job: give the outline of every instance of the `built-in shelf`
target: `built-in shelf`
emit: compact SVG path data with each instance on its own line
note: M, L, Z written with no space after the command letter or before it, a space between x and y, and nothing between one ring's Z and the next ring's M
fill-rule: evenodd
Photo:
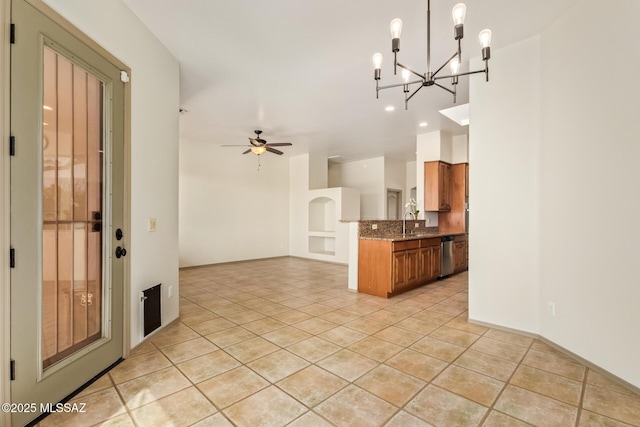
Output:
M332 238L336 236L334 235L337 234L333 231L309 231L308 234L309 236L318 237L328 237Z
M307 255L313 258L330 261L347 262L348 258L346 247L348 248L348 225L342 222L359 219L360 196L358 191L350 188L335 187L329 188L309 190L307 201L308 215L308 223L306 228L307 248Z
M328 255L335 256L335 237L309 236L309 252L317 254Z
M308 232L335 232L337 219L336 203L333 199L326 197L319 197L309 201L309 225Z

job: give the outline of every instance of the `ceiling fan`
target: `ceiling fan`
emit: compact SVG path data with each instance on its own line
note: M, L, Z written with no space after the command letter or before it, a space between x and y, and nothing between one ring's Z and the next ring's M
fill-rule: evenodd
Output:
M283 146L291 146L292 144L287 142L281 143L267 143L267 141L259 137L263 131L259 130L255 130L256 136L257 137L253 138L249 137L250 144L246 145L221 145L223 147L245 146L250 148L245 151L241 154L246 154L250 152L259 155L263 154L267 151L282 156L283 152L272 147Z

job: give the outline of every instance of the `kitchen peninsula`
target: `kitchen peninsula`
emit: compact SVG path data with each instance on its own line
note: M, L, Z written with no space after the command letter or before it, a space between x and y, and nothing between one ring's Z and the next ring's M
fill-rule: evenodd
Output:
M426 227L423 220L406 221L406 231L403 235L403 221L361 221L359 225L358 292L387 298L434 281L440 276L442 255L441 243L442 237L453 236L453 255L454 274L467 269L467 237L465 233L447 233L438 231L438 227Z

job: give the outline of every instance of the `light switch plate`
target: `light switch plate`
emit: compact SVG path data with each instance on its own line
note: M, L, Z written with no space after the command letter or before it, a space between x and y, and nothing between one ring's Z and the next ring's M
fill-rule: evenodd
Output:
M375 230L378 228L377 224L372 224L372 229Z

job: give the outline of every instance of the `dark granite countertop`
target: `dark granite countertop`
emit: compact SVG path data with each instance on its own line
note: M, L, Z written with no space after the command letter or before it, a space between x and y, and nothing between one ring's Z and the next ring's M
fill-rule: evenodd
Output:
M375 236L360 236L359 239L366 240L373 240L396 241L401 241L421 239L435 238L439 238L444 236L448 236L465 235L465 232L429 232L427 233L419 233L411 234L407 233L406 235L398 234L394 234Z

